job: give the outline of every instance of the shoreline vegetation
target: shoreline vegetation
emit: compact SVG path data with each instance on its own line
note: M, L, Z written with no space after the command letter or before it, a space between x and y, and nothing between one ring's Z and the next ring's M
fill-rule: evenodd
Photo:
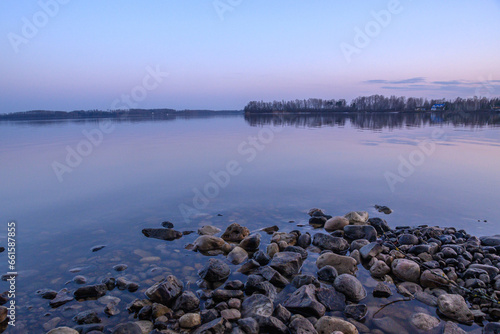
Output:
M241 110L178 110L166 108L154 109L102 110L80 110L68 111L34 110L0 114L0 120L49 120L72 119L109 118L115 119L134 118L166 118L180 116L233 115L241 113L248 114L293 114L297 113L312 114L375 112L417 113L445 111L449 113L478 112L500 112L500 97L489 98L485 97L462 98L458 97L454 100L438 99L395 97L397 96L370 95L372 96L361 96L354 99L349 103L344 99L332 100L312 98L299 100L264 102L265 101L251 101Z

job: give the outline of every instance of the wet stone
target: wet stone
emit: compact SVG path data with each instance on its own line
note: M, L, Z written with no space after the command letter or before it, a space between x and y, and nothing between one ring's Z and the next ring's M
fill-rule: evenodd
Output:
M322 249L330 250L336 253L340 253L348 249L349 245L347 241L343 238L338 237L334 237L328 234L318 233L314 235L312 244Z
M327 311L344 311L346 304L346 299L345 295L337 291L332 287L322 286L316 290L316 296L319 302L324 305Z
M73 321L74 321L79 324L88 324L97 323L101 322L101 321L97 315L98 314L94 311L88 310L90 311L84 311L79 313L73 317Z
M164 280L155 284L146 290L145 294L151 301L159 303L168 306L182 293L183 289L183 283L179 279L172 275L168 275Z
M269 265L271 267L279 272L285 276L291 276L298 273L302 265L303 260L300 254L291 252L280 252L275 255Z
M332 283L338 275L337 271L334 267L329 265L325 265L325 266L318 270L317 275L319 280L320 280Z
M365 298L367 294L365 289L359 280L355 277L351 275L347 274L341 274L336 278L334 282L334 286L337 291L341 292L345 295L347 299L357 302Z
M366 317L368 310L367 306L364 304L351 304L353 305L348 305L345 307L344 314L348 317L352 318L358 321L359 321Z
M239 224L235 223L233 223L227 227L225 231L221 237L223 240L233 242L239 242L241 241L250 234L250 232L248 228L240 226Z
M230 275L231 271L228 265L224 262L218 259L214 258L210 258L206 266L197 273L203 279L210 282L216 282L224 280Z
M373 296L379 298L387 298L391 296L392 294L392 292L390 288L386 283L380 282L379 281L373 291Z
M169 241L175 240L181 238L183 234L181 232L174 230L170 228L156 229L158 228L146 228L142 230L142 232L146 237Z
M253 295L245 299L244 300L241 307L241 313L243 318L252 317L258 316L258 315L266 317L273 315L274 307L272 301L266 296L259 294L253 294Z
M318 301L316 297L316 289L314 285L310 284L311 285L305 285L300 288L293 293L283 304L289 311L307 316L311 316L320 317L324 315L326 310L325 306Z
M125 270L129 267L125 264L120 264L113 266L113 268L115 271L120 272Z
M74 298L74 297L69 295L67 289L63 289L56 293L56 297L52 299L49 303L49 304L52 308L56 308L61 306L75 299Z

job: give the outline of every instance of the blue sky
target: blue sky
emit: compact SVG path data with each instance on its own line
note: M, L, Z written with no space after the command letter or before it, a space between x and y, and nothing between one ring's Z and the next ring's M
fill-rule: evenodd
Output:
M141 108L161 108L242 109L249 100L298 99L313 97L351 99L357 96L374 94L453 98L457 96L500 96L500 90L500 19L500 0L469 1L451 0L329 1L325 0L305 1L221 0L187 1L154 0L150 1L42 0L38 1L1 1L0 6L0 113L38 109L63 110L88 109L106 109L128 105ZM155 81L150 73L154 70L163 74Z

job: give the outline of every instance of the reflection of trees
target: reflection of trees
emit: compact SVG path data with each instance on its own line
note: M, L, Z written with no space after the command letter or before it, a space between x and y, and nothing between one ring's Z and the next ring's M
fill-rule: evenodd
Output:
M252 126L272 125L276 126L321 127L330 126L333 127L344 127L347 121L355 128L376 130L388 128L388 129L408 127L418 127L430 125L439 125L443 124L456 126L479 127L493 127L500 126L500 112L448 112L425 112L421 113L415 112L408 112L390 113L386 112L334 113L276 113L272 114L252 113L245 113L245 121Z

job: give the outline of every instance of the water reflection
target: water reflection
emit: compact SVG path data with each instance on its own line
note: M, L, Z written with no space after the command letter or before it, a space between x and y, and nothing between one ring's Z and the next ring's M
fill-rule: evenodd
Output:
M281 126L312 127L310 128L327 127L344 127L348 122L353 128L374 130L391 129L399 129L407 127L418 127L438 125L463 126L471 128L494 127L500 127L500 112L461 112L417 113L413 112L409 113L399 112L394 113L390 112L376 113L360 112L362 113L319 113L315 114L311 113L283 114L245 114L245 121L251 126L262 126L266 125Z

